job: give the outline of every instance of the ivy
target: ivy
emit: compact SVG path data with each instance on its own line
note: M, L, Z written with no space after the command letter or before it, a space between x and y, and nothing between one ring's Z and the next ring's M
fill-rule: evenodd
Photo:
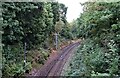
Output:
M66 8L64 4L60 4L56 2L53 3L49 2L4 2L2 5L2 9L3 9L2 13L3 21L3 26L2 26L4 34L3 32L2 37L2 43L4 44L2 53L3 55L4 60L3 61L3 76L11 76L22 75L24 74L26 70L30 70L31 68L31 61L32 61L31 59L29 63L25 68L24 65L24 46L25 48L24 43L27 43L26 50L27 48L27 51L35 50L41 48L47 49L47 50L52 46L54 41L54 37L53 33L55 33L55 25L58 20L59 22L59 15L60 15L59 11L59 7L62 6L61 9L62 9ZM49 53L40 53L44 56L38 61L42 64L45 61L48 56ZM64 11L66 12L67 10L68 9L64 10L63 11L64 16L65 16ZM63 16L64 21L66 20L65 17L64 17ZM50 44L51 46L49 46ZM12 64L14 65L11 65Z

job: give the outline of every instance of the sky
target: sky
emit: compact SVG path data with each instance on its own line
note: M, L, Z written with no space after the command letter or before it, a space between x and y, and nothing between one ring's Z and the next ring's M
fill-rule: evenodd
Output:
M82 14L83 10L83 7L79 4L82 3L83 3L87 1L88 0L58 0L59 3L61 3L65 4L68 8L66 18L67 16L67 21L70 22L74 21L73 20L78 18L81 12Z

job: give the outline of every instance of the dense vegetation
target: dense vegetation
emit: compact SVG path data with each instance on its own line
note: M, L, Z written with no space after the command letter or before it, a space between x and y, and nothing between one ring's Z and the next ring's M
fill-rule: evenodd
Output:
M120 37L120 2L109 3L99 2L100 3L94 2L87 2L81 5L85 6L84 7L84 11L81 15L74 23L76 31L77 31L76 35L79 39L81 37L85 39L81 42L81 44L78 50L75 54L70 64L70 69L66 72L68 72L67 75L71 75L76 76L74 75L83 76L97 76L95 75L102 76L116 76L120 75Z
M2 7L1 6L2 6L0 2L0 77L2 76L2 23L3 25L2 20L3 22L2 15Z
M68 23L66 19L67 7L63 4L55 2L54 3L50 2L4 2L0 8L1 9L3 9L2 14L2 18L3 24L3 26L1 21L0 23L2 26L2 31L0 27L0 34L3 33L2 36L2 40L0 40L5 45L0 44L0 49L2 45L3 50L1 55L0 53L0 57L2 57L2 62L3 66L0 65L0 69L2 69L3 77L7 78L7 76L15 76L22 75L26 72L27 73L28 72L35 67L39 67L44 64L45 60L49 57L50 51L51 48L55 48L55 33L57 33L59 38L58 42L63 42L63 41L67 42L68 40L77 39L77 38L82 39L81 45L78 48L72 60L65 74L65 75L76 76L97 76L95 75L102 76L116 76L120 75L120 69L119 71L120 65L120 29L120 2L111 3L97 2L87 2L83 4L84 8L84 12L81 14L79 18L70 23ZM26 59L26 63L25 64L24 59Z
M28 72L34 67L39 66L41 66L37 64L44 64L44 62L47 58L48 57L50 52L49 49L54 47L55 46L54 43L55 42L54 38L54 34L57 30L55 29L61 27L60 28L59 33L59 40L62 40L64 36L65 39L70 39L68 31L69 31L68 27L66 26L67 24L66 18L67 8L64 4L62 4L55 2L54 3L50 2L4 2L3 4L2 2L2 7L3 11L2 12L3 24L2 28L4 33L3 32L2 39L2 43L4 44L2 52L3 58L3 72L2 70L3 76L13 76L22 75L26 72ZM26 61L27 61L25 65L24 64L24 59L27 59ZM64 33L66 34L68 33L68 35L63 35ZM59 24L63 26L60 27ZM25 57L26 54L26 58Z

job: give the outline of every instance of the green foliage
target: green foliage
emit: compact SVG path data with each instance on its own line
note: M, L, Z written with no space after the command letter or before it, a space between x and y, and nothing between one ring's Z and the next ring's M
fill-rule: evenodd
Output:
M3 21L2 23L3 19L1 16L2 16L2 7L1 9L2 3L0 3L0 78L2 75L2 44L3 46L2 41L2 32L3 34L2 29Z
M13 63L9 65L7 64L5 64L5 69L3 71L3 78L5 75L5 77L9 76L22 75L23 75L26 70L30 70L31 68L31 64L28 62L27 62L25 67L23 66L24 62L20 63L22 64L17 63ZM26 69L25 70L25 68L26 68Z
M111 49L113 48L111 48L108 50L107 51L106 47L102 47L98 44L94 42L94 41L90 39L86 39L86 40L82 42L75 54L71 61L70 65L69 63L69 68L66 75L74 76L78 75L79 76L106 76L115 75L113 76L120 74L118 73L119 69L118 68L119 64L118 61L119 63L119 58L117 53L113 51L115 51L114 49L116 48ZM111 51L112 50L112 53Z
M20 75L24 73L26 70L30 70L31 68L32 63L31 62L33 58L29 57L27 57L27 60L29 64L24 68L23 59L24 61L24 44L26 41L27 47L26 45L27 51L32 50L38 49L40 48L49 49L51 44L53 45L54 40L53 39L53 33L55 33L55 23L60 20L58 19L64 19L64 21L62 20L64 22L66 20L65 17L60 17L60 9L62 10L61 15L67 15L63 12L66 12L67 10L64 4L60 4L56 2L55 3L45 2L4 2L2 5L2 10L3 8L2 14L3 20L3 24L2 28L3 28L2 43L4 44L2 53L3 55L3 75L10 76ZM38 62L42 65L49 55L49 53L41 51L37 54L41 54L41 57L35 62L39 63ZM10 64L14 64L13 66Z
M60 19L57 23L56 21L55 28L56 33L58 33L63 29L61 28L65 25L64 24Z
M81 56L83 57L82 62L85 65L86 71L85 71L82 73L86 76L108 76L113 75L111 76L116 76L120 75L119 67L120 63L119 64L120 54L120 47L119 49L120 44L119 39L120 41L120 35L119 37L120 32L119 28L120 24L119 25L120 19L119 15L120 13L119 11L120 7L120 2L110 3L98 2L100 3L94 2L87 2L83 4L84 8L84 11L79 18L75 21L73 25L76 25L77 30L76 28L77 33L75 33L78 38L82 37L83 38L85 39L82 43L74 57L72 62L71 71L72 73L75 69L75 73L78 73L78 75L82 75L79 73L81 73L80 68ZM70 76L72 74L71 72ZM76 66L77 65L79 66ZM77 68L79 69L76 69Z
M73 39L73 35L70 28L67 26L63 26L61 32L60 31L61 37L64 37L66 39Z

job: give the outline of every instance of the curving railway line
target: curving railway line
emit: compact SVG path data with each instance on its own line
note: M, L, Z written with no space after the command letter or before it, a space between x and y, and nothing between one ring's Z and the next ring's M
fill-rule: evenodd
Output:
M69 56L73 51L73 49L79 45L81 43L79 42L75 42L77 43L73 43L68 46L67 46L64 48L60 50L60 52L52 59L47 61L49 62L45 63L45 65L39 70L35 73L30 76L44 76L46 78L49 76L60 76L62 70L64 65L65 65L66 62Z

